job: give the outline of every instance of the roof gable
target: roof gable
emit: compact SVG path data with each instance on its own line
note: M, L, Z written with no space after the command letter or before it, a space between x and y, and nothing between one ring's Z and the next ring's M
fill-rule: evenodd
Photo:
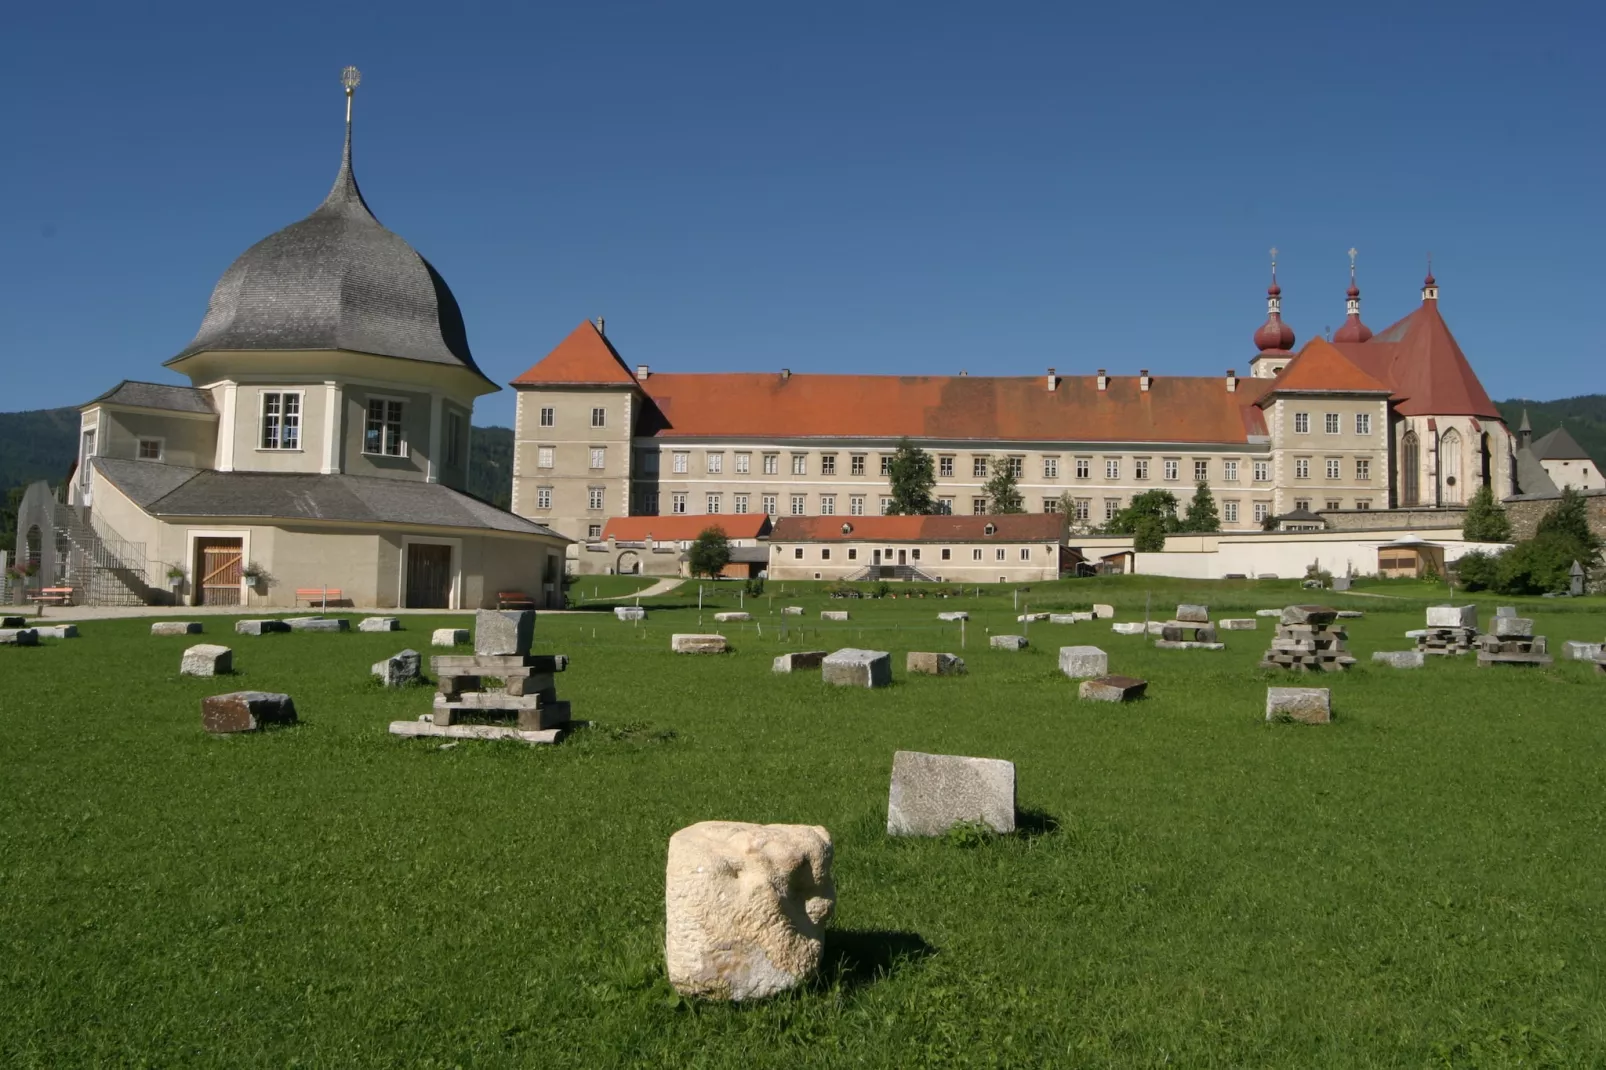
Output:
M1332 344L1320 339L1312 339L1273 381L1265 398L1284 392L1392 393L1390 388L1349 359Z
M1370 374L1392 387L1397 400L1397 411L1404 416L1448 415L1468 415L1500 420L1502 416L1488 396L1438 310L1437 299L1425 300L1417 309L1363 343L1334 343L1336 348Z
M545 357L512 381L512 385L637 385L636 377L593 323L587 319L578 326Z
M1559 426L1533 442L1531 448L1534 455L1541 460L1593 460L1564 426Z
M644 541L649 535L656 541L665 542L693 540L709 528L719 528L730 538L749 539L758 538L769 532L769 517L762 512L741 514L663 515L612 517L606 523L600 538L631 542Z

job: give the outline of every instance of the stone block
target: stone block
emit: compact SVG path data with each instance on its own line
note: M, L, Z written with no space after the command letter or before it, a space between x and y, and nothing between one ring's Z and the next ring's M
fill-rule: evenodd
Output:
M821 612L820 617L823 620L838 621L846 621L850 619L850 615L848 611L833 611L827 610Z
M158 621L151 624L150 632L151 636L165 636L197 634L202 633L202 626L200 622L173 621Z
M76 624L68 623L66 624L36 626L33 630L37 632L38 638L64 639L78 638L79 634Z
M773 672L786 673L820 669L823 661L827 655L827 651L820 650L816 651L800 651L783 654L775 658L773 664Z
M1364 611L1356 610L1339 610L1335 616L1339 619L1362 619L1364 616Z
M1076 679L1105 676L1108 672L1108 655L1096 646L1082 645L1059 647L1059 669L1062 674L1070 678Z
M1143 696L1146 690L1147 682L1143 680L1124 676L1104 676L1083 680L1079 686L1079 696L1082 700L1118 703L1132 701Z
M392 632L401 630L399 618L384 616L374 616L362 619L358 624L358 632Z
M1294 605L1284 607L1280 614L1280 622L1285 625L1300 624L1323 625L1332 623L1337 617L1338 611L1334 608L1317 605Z
M1266 706L1266 720L1271 721L1289 720L1312 724L1325 724L1331 721L1330 691L1326 688L1269 687L1267 691Z
M1049 623L1059 625L1065 625L1077 623L1080 615L1075 613L1056 613L1047 615Z
M1155 641L1154 645L1156 649L1184 650L1204 650L1219 651L1225 649L1224 644L1216 642L1192 641L1176 641L1163 639Z
M752 619L750 614L744 611L740 612L734 611L729 612L719 612L714 614L714 620L719 623L725 623L749 621Z
M258 691L241 691L202 698L202 723L205 730L212 733L230 733L256 731L269 724L284 724L297 723L297 714L293 701L287 694Z
M1372 654L1372 662L1384 664L1397 669L1407 669L1422 668L1425 663L1425 654L1420 651L1377 651Z
M1015 831L1016 790L1014 763L996 759L897 751L894 758L888 806L887 833L896 836L939 836L960 823L982 823L996 832L1008 834Z
M419 681L421 673L421 656L417 651L405 649L390 657L373 665L370 670L374 676L379 677L385 687L402 687Z
M962 675L966 672L965 662L960 658L950 653L926 652L910 651L906 658L906 671L911 674L942 676Z
M475 654L481 656L528 655L533 641L536 614L533 610L482 610L476 612L474 635Z
M1261 609L1256 611L1256 617L1265 617L1280 618L1282 613L1282 609Z
M349 631L349 621L345 618L331 618L319 616L307 617L287 618L285 622L289 625L292 631L303 632L330 633L345 632Z
M614 608L614 614L617 620L630 622L646 620L647 614L646 608L638 606L619 606Z
M225 646L210 644L198 644L187 649L182 656L180 674L206 677L232 672L232 650Z
M1497 617L1492 620L1491 632L1498 638L1504 639L1529 638L1533 636L1534 621L1530 618L1512 617Z
M995 649L1014 651L1019 651L1024 649L1029 645L1026 637L1014 635L993 635L990 640L990 646Z
M822 661L822 679L827 683L844 686L875 688L888 686L891 681L891 658L889 652L854 648L844 648L828 654Z
M38 630L31 628L9 628L0 630L0 645L27 646L38 646Z
M1092 614L1095 619L1113 619L1115 612L1113 605L1103 604L1094 604L1092 608Z
M781 611L781 616L804 616L804 608L800 606L784 606Z
M1035 613L1021 614L1017 616L1017 622L1024 623L1047 621L1052 615L1043 611L1042 613Z
M451 647L468 644L470 640L470 634L469 629L453 628L434 629L431 639L431 645L437 647Z
M245 619L236 621L235 626L236 634L257 636L280 632L287 633L292 630L289 624L284 621L275 619Z
M728 642L723 635L713 634L676 633L671 636L671 652L682 654L717 654L729 652Z
M1118 622L1112 624L1112 631L1117 634L1128 635L1143 635L1148 630L1143 622Z
M28 624L27 618L23 616L11 615L0 617L0 629L13 630L26 628Z
M952 611L937 614L937 620L946 622L969 621L969 616L968 612L962 611Z
M823 827L710 821L683 828L670 837L665 875L665 957L667 978L677 992L690 997L737 1001L760 999L781 993L807 981L819 967L823 954L824 925L835 907L831 835Z
M1176 609L1175 620L1179 622L1204 624L1210 621L1208 606L1199 605L1179 604Z
M1460 606L1440 605L1427 607L1425 622L1428 628L1462 628L1475 629L1477 625L1477 607L1473 605Z
M1233 631L1244 630L1258 630L1258 618L1225 618L1216 622L1216 627L1221 630Z
M1606 649L1606 645L1581 641L1566 641L1563 645L1563 655L1567 660L1592 661L1598 660Z

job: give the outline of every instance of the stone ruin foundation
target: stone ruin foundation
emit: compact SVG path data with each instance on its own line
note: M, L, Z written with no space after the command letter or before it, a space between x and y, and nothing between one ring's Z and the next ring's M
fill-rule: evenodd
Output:
M1311 672L1345 671L1357 661L1346 649L1347 633L1343 627L1334 625L1338 611L1330 607L1310 605L1285 606L1279 617L1279 626L1270 648L1260 663L1260 668L1267 668Z

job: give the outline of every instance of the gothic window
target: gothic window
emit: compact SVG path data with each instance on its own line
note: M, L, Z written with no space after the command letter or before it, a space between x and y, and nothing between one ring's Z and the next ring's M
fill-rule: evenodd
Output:
M1463 499L1463 490L1461 446L1461 439L1457 430L1451 428L1444 432L1439 442L1440 469L1443 485L1442 501L1446 504L1460 504Z
M1406 507L1420 505L1420 449L1418 437L1414 431L1407 431L1402 440L1401 448L1402 488L1401 502Z

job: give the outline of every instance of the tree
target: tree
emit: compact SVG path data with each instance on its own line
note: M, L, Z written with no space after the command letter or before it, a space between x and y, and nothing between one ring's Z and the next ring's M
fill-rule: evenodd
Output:
M1156 522L1161 535L1179 530L1179 523L1177 515L1177 501L1175 495L1168 491L1157 489L1144 492L1133 497L1129 505L1103 526L1105 534L1137 534L1139 524L1150 517Z
M1148 514L1138 518L1134 526L1134 550L1138 552L1161 552L1165 549L1166 527L1164 522L1158 515Z
M1023 497L1019 490L1014 468L1009 458L998 458L993 461L993 474L983 488L989 503L989 512L993 514L1017 514L1024 513Z
M688 551L688 565L693 576L706 576L711 579L718 577L731 560L731 552L728 537L722 528L715 526L702 530Z
M1220 519L1213 497L1206 482L1201 480L1197 484L1195 494L1188 507L1187 512L1181 523L1181 530L1188 532L1218 532L1220 528Z
M1500 555L1478 550L1465 552L1455 564L1454 568L1458 581L1464 590L1471 592L1493 588L1498 584Z
M1491 488L1487 483L1477 489L1468 505L1463 526L1463 536L1467 541L1482 542L1508 542L1511 538L1511 526L1504 510L1496 501Z
M887 513L894 515L923 515L937 512L932 495L936 480L933 461L930 455L905 438L900 441L890 462L889 477L892 500Z
M1586 501L1576 489L1568 485L1562 492L1561 500L1538 522L1535 539L1554 539L1571 545L1575 551L1574 556L1587 568L1593 566L1602 546L1601 539L1590 529Z

